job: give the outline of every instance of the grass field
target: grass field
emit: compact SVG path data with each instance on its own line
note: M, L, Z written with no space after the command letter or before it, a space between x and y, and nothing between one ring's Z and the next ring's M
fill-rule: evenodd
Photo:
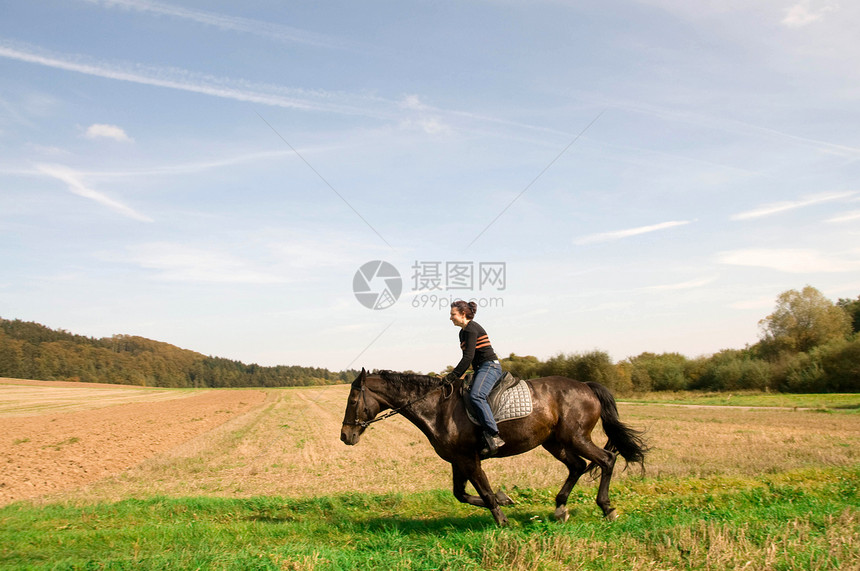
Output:
M662 403L715 406L741 406L795 408L810 408L824 410L853 410L860 409L860 394L799 394L767 393L747 391L737 392L697 392L689 391L673 392L668 391L650 393L623 400L628 402L649 403Z
M16 506L0 512L0 563L7 568L98 569L524 569L856 569L858 564L858 469L829 469L800 471L757 478L722 477L629 481L615 487L615 499L628 508L625 517L613 523L603 522L589 492L577 491L570 501L577 511L574 522L562 525L550 520L553 492L546 490L520 490L518 506L508 509L512 526L498 530L486 515L455 503L443 491L406 494L345 494L299 499L264 496L246 499L202 498L171 499L162 497L80 505Z
M636 468L616 472L610 494L621 515L617 522L604 522L595 503L595 483L581 482L570 497L571 520L565 525L552 520L553 499L567 471L543 450L484 464L493 484L504 488L518 504L505 509L512 526L499 530L486 510L458 504L450 493L450 472L417 429L398 416L371 427L356 447L346 447L337 440L348 386L271 390L266 403L180 446L94 485L0 508L0 569L15 569L745 569L860 569L860 416L852 401L818 400L809 407L789 402L786 409L685 406L640 402L619 405L622 421L646 430L651 451L644 475Z

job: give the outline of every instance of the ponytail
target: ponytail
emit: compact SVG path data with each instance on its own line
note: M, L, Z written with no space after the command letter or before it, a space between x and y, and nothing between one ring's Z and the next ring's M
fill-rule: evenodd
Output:
M462 300L457 300L451 304L451 308L456 308L466 319L471 320L473 319L478 307L476 302L472 301L468 302L468 303Z

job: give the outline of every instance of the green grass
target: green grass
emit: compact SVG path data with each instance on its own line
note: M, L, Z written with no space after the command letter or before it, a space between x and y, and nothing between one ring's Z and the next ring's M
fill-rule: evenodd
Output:
M686 391L676 392L669 391L649 393L644 395L635 395L628 398L618 397L620 402L672 404L767 407L808 408L825 410L860 411L860 393L848 394L797 394L753 392L704 392Z
M169 499L161 497L86 505L52 504L43 506L22 502L0 509L0 569L608 569L856 569L860 558L860 498L858 494L860 466L801 471L753 477L716 476L709 478L657 479L625 479L612 485L613 502L622 515L616 522L604 522L594 502L595 487L576 488L570 499L571 520L565 525L552 520L554 490L509 489L518 505L505 509L512 525L497 529L487 511L458 504L448 491L381 495L352 494L304 499L261 497L248 499L206 498Z

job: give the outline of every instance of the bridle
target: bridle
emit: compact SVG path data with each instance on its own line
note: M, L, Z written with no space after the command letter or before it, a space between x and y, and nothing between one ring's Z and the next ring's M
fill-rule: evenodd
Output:
M399 407L395 408L378 417L368 420L361 420L358 415L362 404L366 413L368 413L365 392L366 391L365 382L366 377L364 375L352 382L352 387L359 389L360 393L359 400L356 405L356 418L354 422L344 422L343 424L347 426L358 426L364 429L372 424L386 419L401 413L401 411L427 398L438 388L443 389L443 399L450 398L454 391L453 386L454 381L446 381L441 385L430 390L422 396ZM446 389L450 389L449 393L445 394Z

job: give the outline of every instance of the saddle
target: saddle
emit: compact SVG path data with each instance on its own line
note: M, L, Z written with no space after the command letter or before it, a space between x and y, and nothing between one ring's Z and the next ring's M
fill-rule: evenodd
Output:
M516 378L509 372L505 372L488 396L487 400L494 417L497 423L525 417L531 414L533 408L531 392L527 381ZM480 425L477 419L477 415L469 397L473 377L469 374L464 381L462 398L469 419L476 425Z

